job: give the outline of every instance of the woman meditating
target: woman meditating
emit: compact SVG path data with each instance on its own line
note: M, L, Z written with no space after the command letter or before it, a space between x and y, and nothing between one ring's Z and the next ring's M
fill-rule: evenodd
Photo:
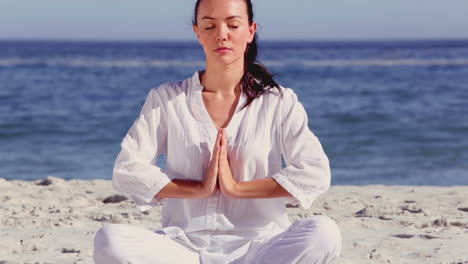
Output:
M133 201L142 212L154 206L162 205L162 228L152 231L134 225L108 224L99 229L94 239L94 262L100 264L130 263L139 264L174 263L327 263L340 255L341 239L339 228L329 217L320 215L290 223L285 205L292 202L307 210L317 197L329 188L331 175L328 159L318 139L309 129L307 113L293 90L278 85L265 67L257 61L256 24L253 20L253 8L250 0L198 0L195 5L193 29L206 54L206 67L186 80L164 84L150 91L140 113L123 140L120 152L115 162L112 182L115 190ZM161 170L156 164L158 155L165 155L167 161L166 170ZM282 168L282 156L287 166Z

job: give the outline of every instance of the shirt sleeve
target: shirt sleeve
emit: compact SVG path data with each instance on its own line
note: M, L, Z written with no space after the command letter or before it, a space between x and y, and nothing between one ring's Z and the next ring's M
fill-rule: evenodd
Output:
M148 95L143 106L139 116L134 122L125 136L121 144L121 149L114 163L112 183L115 190L119 193L134 201L140 211L145 211L156 205L160 205L163 199L156 199L155 195L171 181L167 174L160 168L156 164L157 156L167 153L167 130L165 112L159 92L159 88L153 88Z
M279 133L279 139L281 151L287 166L271 177L276 181L293 196L288 201L296 205L300 205L304 209L308 209L316 198L330 188L331 175L329 161L318 139L308 127L308 116L302 104L298 100L297 96L291 89L287 88L282 99L280 101L280 120L278 129Z

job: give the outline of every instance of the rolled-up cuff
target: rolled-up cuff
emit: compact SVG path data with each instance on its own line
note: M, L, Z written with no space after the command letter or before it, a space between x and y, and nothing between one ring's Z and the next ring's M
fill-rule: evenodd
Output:
M312 203L312 200L307 198L294 184L289 181L285 175L278 173L275 174L271 177L287 191L293 196L288 198L288 202L292 204L293 205L298 205L303 209L309 209Z
M162 177L161 179L157 181L153 187L146 193L144 197L143 197L136 195L132 195L129 197L136 205L138 209L142 212L146 211L153 207L161 205L162 203L166 198L155 198L156 194L160 192L171 180L167 177Z

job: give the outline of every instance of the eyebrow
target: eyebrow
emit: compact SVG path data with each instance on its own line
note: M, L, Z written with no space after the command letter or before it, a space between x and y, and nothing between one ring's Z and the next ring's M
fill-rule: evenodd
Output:
M235 18L239 18L239 19L242 17L238 16L230 16L225 19L227 20L233 19ZM215 18L207 16L204 16L202 19L202 20L205 19L215 20Z

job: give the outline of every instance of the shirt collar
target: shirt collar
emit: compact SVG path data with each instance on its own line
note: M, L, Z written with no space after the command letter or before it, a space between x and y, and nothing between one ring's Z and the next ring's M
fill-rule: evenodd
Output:
M192 77L192 85L195 90L200 90L200 91L204 89L203 85L201 83L200 78L200 74L204 71L196 71Z
M200 70L200 71L197 70L193 75L191 79L192 84L192 88L197 91L201 91L205 88L204 87L201 83L200 78L200 74L205 71L204 70ZM241 108L246 101L246 94L245 96L244 92L241 92L240 98L238 104L238 108L237 106L236 112L240 111Z

